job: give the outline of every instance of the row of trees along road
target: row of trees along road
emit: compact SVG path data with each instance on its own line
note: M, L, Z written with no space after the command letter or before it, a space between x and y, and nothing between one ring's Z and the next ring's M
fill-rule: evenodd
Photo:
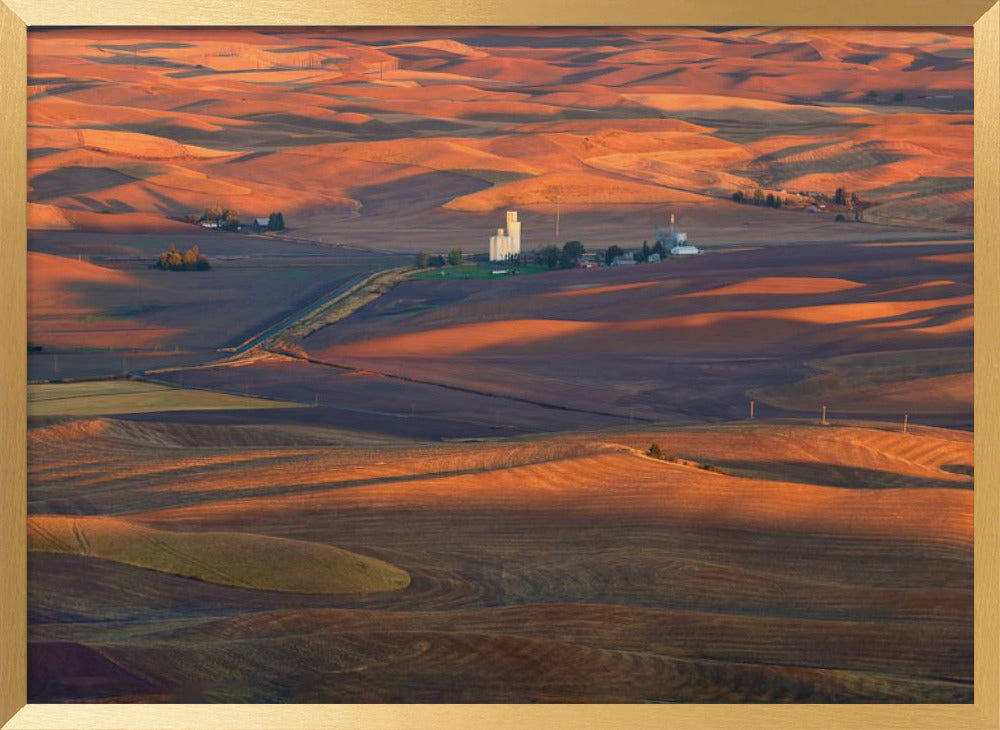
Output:
M415 264L417 268L438 267L442 267L446 265L456 266L462 264L463 260L463 254L461 249L452 249L446 256L440 255L429 255L423 251L419 251L416 255L416 259Z

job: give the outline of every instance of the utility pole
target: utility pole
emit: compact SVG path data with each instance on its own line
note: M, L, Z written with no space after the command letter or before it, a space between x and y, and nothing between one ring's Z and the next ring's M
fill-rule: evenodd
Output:
M749 417L752 421L755 417L755 401L751 400L750 403L750 413Z
M908 413L904 413L903 430L904 434L908 433Z
M824 426L828 425L827 418L827 407L825 404L822 408L822 425Z

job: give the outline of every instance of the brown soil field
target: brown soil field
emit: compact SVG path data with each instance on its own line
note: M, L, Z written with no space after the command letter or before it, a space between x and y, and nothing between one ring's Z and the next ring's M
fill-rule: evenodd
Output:
M29 338L32 344L63 348L95 347L118 348L125 346L144 347L161 344L178 332L137 318L120 321L112 328L101 322L99 304L113 299L115 293L130 297L139 283L135 277L123 272L72 259L34 252L28 252L29 306L30 311Z
M317 361L378 374L570 409L604 414L655 420L746 417L751 397L772 417L792 412L817 414L825 404L833 415L900 419L905 411L929 424L972 426L971 384L972 280L966 245L870 246L818 245L709 253L696 258L643 266L568 271L496 281L408 280L349 319L308 336L302 346ZM856 358L843 373L816 376L816 360ZM271 397L292 397L276 389Z
M59 439L64 449L32 452L31 511L56 509L65 514L118 513L118 518L32 517L69 530L65 540L80 547L79 524L90 546L79 555L31 553L30 606L34 694L69 701L89 694L70 680L90 660L108 698L138 692L151 701L247 701L271 698L278 687L283 701L716 701L970 701L972 537L971 436L960 432L923 428L911 434L865 428L772 425L622 430L598 440L584 435L472 444L386 443L378 447L316 445L319 430L258 430L101 420L34 428L32 439ZM411 575L409 587L391 593L318 596L225 586L128 566L128 549L145 535L169 535L184 545L217 538L330 544L395 565ZM716 471L649 459L633 447L653 440ZM42 682L66 656L65 684L55 689ZM117 529L107 539L89 528L106 524Z
M81 234L49 233L34 235L29 256L29 341L43 350L29 354L29 380L41 380L119 374L133 370L198 363L222 357L215 349L235 346L352 279L382 267L388 258L334 250L306 244L278 247L273 242L235 234L183 239L168 235L102 236L97 244ZM196 244L212 263L211 271L173 272L150 268L158 254L173 242L182 250Z

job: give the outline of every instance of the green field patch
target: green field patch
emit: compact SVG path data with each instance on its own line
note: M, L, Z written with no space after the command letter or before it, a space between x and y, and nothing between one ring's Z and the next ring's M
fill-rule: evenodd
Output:
M378 559L361 555L327 544L254 534L227 532L176 532L154 529L123 519L99 516L32 515L28 522L29 550L97 558L214 583L253 589L314 594L365 593L400 590L409 586L410 578L406 571Z
M140 381L122 380L64 383L28 384L28 416L80 416L198 410L226 410L303 407L298 403L162 385Z

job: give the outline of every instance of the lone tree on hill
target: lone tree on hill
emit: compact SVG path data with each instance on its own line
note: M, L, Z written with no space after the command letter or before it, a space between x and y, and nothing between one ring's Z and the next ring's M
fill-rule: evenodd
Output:
M648 456L659 459L663 456L661 448L658 443L653 442L649 448L646 453Z

